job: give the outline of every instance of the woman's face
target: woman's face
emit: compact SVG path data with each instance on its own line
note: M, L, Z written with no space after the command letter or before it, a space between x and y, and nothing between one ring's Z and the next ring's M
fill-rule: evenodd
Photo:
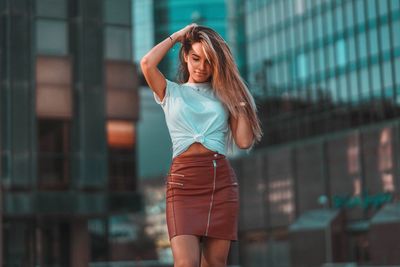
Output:
M194 83L198 83L207 82L211 76L212 72L210 63L208 62L205 54L204 54L202 45L200 42L192 43L192 48L189 52L189 54L185 55L185 62L187 63L189 74L189 78L188 82Z

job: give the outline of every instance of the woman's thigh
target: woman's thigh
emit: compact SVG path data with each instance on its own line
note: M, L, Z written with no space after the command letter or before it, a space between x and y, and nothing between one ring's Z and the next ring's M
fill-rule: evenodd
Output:
M222 267L226 266L228 256L230 247L231 241L229 240L210 238L205 238L203 247L202 252L201 263L201 267Z
M198 267L200 260L200 244L199 237L192 235L179 235L171 238L171 246L174 259L174 266L189 266Z

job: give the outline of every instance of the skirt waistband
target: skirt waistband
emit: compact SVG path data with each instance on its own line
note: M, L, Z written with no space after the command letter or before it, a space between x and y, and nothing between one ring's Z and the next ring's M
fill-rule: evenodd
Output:
M173 157L172 163L182 163L201 162L215 160L225 159L227 157L226 156L217 152L211 151L210 152L193 155L179 155L174 158Z

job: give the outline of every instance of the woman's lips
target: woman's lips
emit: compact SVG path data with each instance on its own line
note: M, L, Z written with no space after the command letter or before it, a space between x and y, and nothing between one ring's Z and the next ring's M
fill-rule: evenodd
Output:
M204 76L207 74L205 73L199 72L195 72L197 75Z

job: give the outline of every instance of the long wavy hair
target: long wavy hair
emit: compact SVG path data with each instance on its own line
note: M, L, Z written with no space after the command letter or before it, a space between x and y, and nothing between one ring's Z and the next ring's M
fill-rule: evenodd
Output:
M178 81L184 83L188 81L190 75L187 64L184 59L184 56L189 54L193 44L199 42L202 44L203 50L210 65L212 70L211 81L211 85L217 96L229 111L231 116L237 118L240 112L245 114L250 123L253 132L254 142L248 150L252 149L255 143L260 141L262 136L261 124L257 115L257 108L254 99L241 76L229 47L223 38L215 31L209 27L201 26L195 26L192 30L188 32L183 40L179 53L180 64L178 74ZM231 128L228 135L228 150L233 152L234 144L233 134ZM245 106L241 106L241 102L246 102Z

